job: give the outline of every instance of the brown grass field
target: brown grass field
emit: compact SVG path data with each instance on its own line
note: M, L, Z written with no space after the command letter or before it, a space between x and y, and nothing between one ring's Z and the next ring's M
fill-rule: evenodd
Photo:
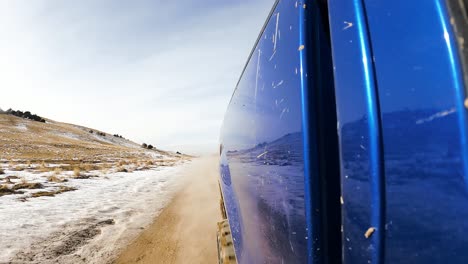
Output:
M155 149L150 150L142 148L139 144L98 130L76 125L49 120L45 123L38 122L0 113L0 195L17 194L26 189L41 189L30 187L38 186L24 180L20 181L18 174L25 173L36 173L45 174L49 183L65 183L69 178L80 179L86 179L111 173L124 172L130 172L155 168L161 166L171 166L182 160L190 159L189 156L176 154ZM34 193L31 197L50 196L72 190L58 186L58 190Z
M140 148L138 144L128 140L116 138L112 135L108 134L104 137L97 134L98 130L75 125L47 120L47 123L41 123L17 117L10 115L0 114L0 160L26 160L32 163L44 161L62 161L66 160L76 162L76 161L92 163L98 163L101 159L119 161L123 159L137 159L147 156L147 150ZM171 154L157 149L154 152L166 155Z

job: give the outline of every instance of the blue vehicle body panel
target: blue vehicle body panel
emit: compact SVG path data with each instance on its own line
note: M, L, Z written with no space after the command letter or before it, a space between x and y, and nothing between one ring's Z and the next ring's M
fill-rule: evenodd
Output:
M320 19L315 20L318 24L307 26L306 21L315 8L312 2L307 9L306 4L293 1L279 1L262 33L237 86L226 114L221 135L222 148L221 157L221 185L239 263L321 263L323 258L321 250L321 218L319 196L317 148L316 142L310 142L316 139L316 121L314 115L309 115L316 107L313 102L313 86L332 86L331 70L327 79L317 78L315 72L321 71L321 66L308 70L309 60L314 60L316 67L327 62L313 51L320 49L320 45L311 46L306 44L310 39L309 30L316 32L315 39L321 40Z
M303 132L302 131L301 67L298 8L284 0L276 6L254 50L234 93L224 122L222 134L221 173L223 194L226 200L226 208L232 232L238 263L277 263L288 260L298 263L305 262L307 258L307 226L305 205Z
M336 97L341 158L340 159L343 209L342 213L343 237L343 258L345 263L378 263L382 258L384 203L382 195L383 183L383 168L381 142L380 119L378 111L378 99L374 76L371 51L365 19L364 8L360 0L351 1L330 1L329 6ZM375 232L369 240L363 234L370 228L375 228Z
M466 96L457 44L445 2L441 0L389 1L363 0L328 0L328 21L324 21L317 1L298 2L282 0L277 2L251 55L229 105L221 133L221 186L239 263L468 263L468 220L468 160ZM329 193L331 189L325 184L333 166L339 169L338 182L330 181L341 189L341 215L339 223L334 222ZM330 135L335 133L339 151L333 160L334 151L326 151ZM341 232L341 239L334 241L331 237L333 227ZM332 131L322 128L330 125L326 122L338 122ZM326 106L332 94L337 105ZM338 252L343 255L337 261L329 256ZM325 57L332 49L332 65ZM332 245L339 247L341 251L333 251Z
M450 19L445 8L445 2L440 0L424 1L392 1L385 3L365 0L376 71L383 132L383 144L385 165L386 209L385 263L468 263L466 248L468 244L468 191L467 186L466 111L463 104L465 96L456 46L456 39L450 27Z

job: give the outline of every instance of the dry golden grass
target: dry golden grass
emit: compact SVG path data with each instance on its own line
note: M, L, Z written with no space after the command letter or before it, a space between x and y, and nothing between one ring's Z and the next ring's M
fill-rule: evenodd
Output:
M39 171L42 172L48 172L54 169L55 168L49 167L48 167L44 161L42 161L38 168Z
M16 165L16 166L10 169L13 171L22 171L26 169L24 167L20 165Z
M73 176L75 177L79 177L81 174L81 169L79 167L75 167L73 171Z
M31 197L35 198L39 197L48 196L55 196L55 195L70 191L72 191L76 190L76 188L64 186L59 186L59 188L58 190L50 191L44 191L36 192L31 195Z
M109 169L114 167L116 165L113 163L102 163L101 166L102 169Z
M81 170L89 172L90 171L100 170L103 169L103 166L99 164L87 163L83 163L85 164L81 164L80 167Z
M80 167L80 170L88 172L94 170L95 167L91 164L80 164L79 169Z
M57 168L61 170L60 172L65 171L73 171L77 168L84 172L94 171L107 169L111 168L115 166L115 164L109 163L97 163L99 164L93 163L83 163L75 161L61 161L58 163L62 163L54 168L58 169Z
M83 179L91 177L97 171L114 173L116 170L120 172L130 172L137 168L142 171L158 164L146 150L139 147L139 143L132 147L111 143L116 140L111 136L102 137L95 134L88 133L90 129L73 125L56 122L49 120L45 123L36 122L9 115L0 115L0 149L5 150L0 152L0 164L7 172L0 168L0 175L14 171L24 171L36 173L44 173L49 183L42 183L28 182L13 175L8 175L0 183L0 196L12 194L24 194L23 190L37 189L32 194L24 195L17 199L25 201L30 197L54 196L61 193L75 190L75 188L63 186L50 190L42 188L63 184L69 176L75 179ZM163 155L171 155L168 153L153 149L152 153L159 153Z
M17 184L12 187L13 190L26 189L41 189L45 187L40 183L33 183L23 182L18 184Z
M121 160L116 164L119 166L121 166L129 164L126 160Z
M129 172L128 169L122 166L119 166L117 170L117 172Z
M62 172L56 172L57 166L63 171L71 171L74 175L77 167L82 172L98 171L111 172L116 170L121 171L131 171L134 166L140 169L148 169L152 166L157 165L157 161L152 159L147 150L143 149L135 142L135 148L112 143L111 140L117 140L113 137L108 135L104 137L89 133L90 130L99 131L89 128L47 120L47 124L28 120L9 115L0 115L0 149L9 150L0 152L0 159L9 163L7 168L18 171L26 170L36 172L54 172L56 177ZM181 160L170 153L155 149L150 152L172 156L177 160Z
M1 184L0 187L0 196L6 195L14 193L14 190L10 189L6 184Z
M0 184L0 197L6 195L17 194L21 194L24 192L17 191L10 188L5 184Z
M67 179L59 177L55 175L50 175L52 176L48 176L47 179L49 182L62 183L67 181Z
M19 177L11 175L12 176L8 176L4 178L5 182L9 184L15 184L10 180L14 179L17 180L15 179L19 179Z
M62 173L63 170L61 169L63 168L57 167L54 169L54 175L58 175Z
M70 124L55 122L50 120L46 123L42 123L28 120L9 115L0 115L0 129L2 132L0 135L0 146L8 148L9 152L0 153L0 158L9 160L13 159L28 160L95 160L97 159L106 160L110 158L115 159L130 159L138 156L145 157L147 152L146 150L139 148L139 144L135 144L135 148L129 147L108 142L110 140L116 140L111 136L102 137L89 133L90 128L82 127ZM73 134L75 138L66 137L67 134ZM19 130L18 126L26 127L26 129Z
M146 170L151 169L151 166L154 166L155 162L144 159L137 159L135 158L122 161L106 162L98 161L94 162L86 161L86 162L70 160L55 161L51 161L50 160L51 164L46 165L46 163L42 162L40 164L37 168L37 172L53 172L53 175L59 175L65 171L69 171L73 172L73 177L79 177L83 176L83 173L95 171L99 171L102 173L107 173L111 171L116 168L120 172L130 172L134 170ZM60 163L54 165L52 163Z
M31 195L31 197L36 198L36 197L49 196L55 196L56 193L53 191L39 191L41 192L36 192Z

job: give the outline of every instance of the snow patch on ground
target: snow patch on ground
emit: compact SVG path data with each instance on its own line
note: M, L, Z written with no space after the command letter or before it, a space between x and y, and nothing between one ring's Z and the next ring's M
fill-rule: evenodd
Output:
M93 137L97 140L110 144L115 144L131 148L142 148L139 145L129 140L115 137L111 135L101 136L96 134L92 134Z
M56 263L104 263L111 260L117 251L137 235L144 227L148 225L159 212L168 203L179 187L179 172L188 165L178 165L174 167L160 167L149 170L124 173L101 174L94 178L84 179L71 179L65 184L78 190L60 194L53 197L30 198L25 202L20 202L17 197L25 195L8 195L0 197L0 263ZM20 172L29 181L46 183L45 174ZM13 173L6 170L9 175ZM63 252L68 254L59 254Z
M28 130L27 126L23 123L21 123L17 125L16 128L17 129L21 131L26 131Z
M79 136L73 133L57 133L57 135L70 139L77 140L81 140L83 139Z

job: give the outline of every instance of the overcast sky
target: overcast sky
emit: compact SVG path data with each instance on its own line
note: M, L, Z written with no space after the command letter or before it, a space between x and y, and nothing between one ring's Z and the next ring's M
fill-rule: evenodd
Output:
M0 0L0 90L0 108L26 110L54 120L82 125L112 133L120 134L139 143L146 142L163 149L180 150L192 153L215 152L218 143L219 132L225 110L250 51L275 0L235 0L229 1L211 0L153 1L81 0L56 1Z

